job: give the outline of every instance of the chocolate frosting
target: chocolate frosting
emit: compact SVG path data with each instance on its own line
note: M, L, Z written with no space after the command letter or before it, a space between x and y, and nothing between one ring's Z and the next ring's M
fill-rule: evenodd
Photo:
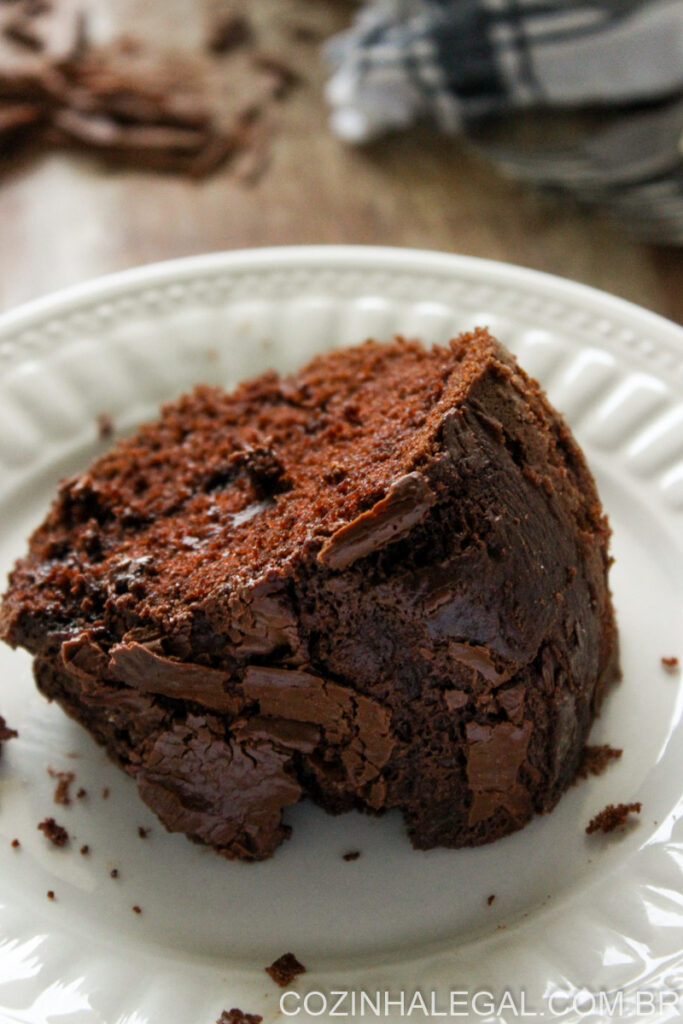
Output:
M204 610L221 628L226 618L226 605L228 614L227 631L229 643L238 649L241 657L261 656L266 655L277 649L287 649L296 654L301 647L297 619L286 591L280 578L273 579L266 577L256 583L205 604Z
M481 725L476 722L469 722L466 727L467 742L467 777L473 796L469 817L469 821L472 826L494 814L500 808L506 809L514 820L531 810L531 799L529 793L519 781L519 771L525 761L532 728L531 722L525 721L519 726L509 722L492 725Z
M294 776L286 770L292 754L267 742L253 742L245 749L237 742L224 740L220 721L208 720L189 715L185 723L175 725L159 735L137 777L138 789L142 798L158 815L169 830L183 832L205 842L230 856L245 859L268 856L289 832L281 821L283 808L298 801L302 791Z
M335 683L302 671L250 666L246 670L242 687L245 698L259 701L260 715L267 719L280 719L311 723L321 728L326 742L341 747L341 760L350 780L357 786L362 786L376 777L389 760L395 743L391 730L391 712L375 700Z
M525 759L531 731L531 722L524 722L520 727L506 721L496 725L481 725L476 722L469 722L465 728L468 742L467 759L467 777L472 790L505 790L511 788L516 784L519 770Z

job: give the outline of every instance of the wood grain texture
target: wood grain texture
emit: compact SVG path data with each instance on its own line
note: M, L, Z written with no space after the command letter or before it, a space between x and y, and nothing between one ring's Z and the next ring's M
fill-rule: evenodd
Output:
M256 185L245 185L230 165L204 183L133 171L108 171L86 157L59 152L26 157L9 169L0 182L0 308L6 309L41 294L105 273L151 261L216 250L280 244L345 243L421 247L503 260L554 273L601 288L683 323L683 253L635 243L595 217L526 190L504 179L460 145L424 128L359 149L348 149L329 133L323 91L326 74L317 40L301 39L296 27L303 25L322 38L345 27L353 5L339 0L249 0L248 8L264 48L283 55L303 75L303 85L276 109L268 166ZM210 3L180 0L94 0L92 24L100 40L129 31L157 45L198 49L207 30ZM215 73L227 95L231 90L229 58Z

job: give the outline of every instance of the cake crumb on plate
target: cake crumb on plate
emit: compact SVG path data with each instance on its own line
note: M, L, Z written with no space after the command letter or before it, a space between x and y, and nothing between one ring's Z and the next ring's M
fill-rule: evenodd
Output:
M642 805L639 801L631 803L609 804L591 820L585 831L589 835L599 831L605 833L609 833L626 823L629 814L634 813L640 813Z

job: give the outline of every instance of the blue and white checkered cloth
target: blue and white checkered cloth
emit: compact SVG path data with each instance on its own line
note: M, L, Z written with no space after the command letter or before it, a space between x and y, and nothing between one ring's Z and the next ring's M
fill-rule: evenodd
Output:
M358 144L429 118L447 133L461 133L504 170L518 179L571 195L587 205L607 211L645 239L683 245L683 0L377 0L362 7L352 27L327 43L327 55L334 69L327 92L332 108L332 127L343 140ZM480 127L524 111L553 112L560 118L572 112L591 112L580 134L561 144L529 146L507 131L504 142L496 142Z

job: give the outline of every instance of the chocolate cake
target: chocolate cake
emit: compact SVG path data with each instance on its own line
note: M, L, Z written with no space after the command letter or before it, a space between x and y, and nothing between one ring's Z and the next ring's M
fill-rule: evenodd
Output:
M3 639L31 651L38 688L84 725L136 782L140 795L169 830L182 832L231 858L268 858L289 832L282 810L307 796L329 811L401 809L415 847L479 845L498 838L552 807L576 774L589 728L606 688L618 674L616 632L607 581L609 532L590 472L565 423L507 351L482 328L432 350L401 340L332 351L287 378L270 371L228 393L206 385L164 407L159 418L97 460L87 472L62 482L53 506L11 574L0 620Z

